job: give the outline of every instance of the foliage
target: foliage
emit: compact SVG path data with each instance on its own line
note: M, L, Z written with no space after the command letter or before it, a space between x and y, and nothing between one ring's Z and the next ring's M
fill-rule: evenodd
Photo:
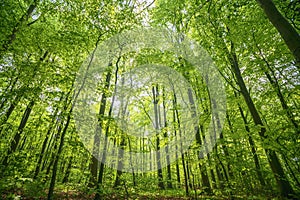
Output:
M103 199L268 199L300 198L300 154L299 69L293 55L278 31L270 22L257 2L242 0L173 0L139 1L49 0L15 1L10 0L1 2L0 15L1 20L0 39L0 199L39 199L97 199L99 194ZM174 32L182 33L199 43L210 54L224 82L227 99L226 119L219 139L213 150L204 157L199 158L199 149L203 146L206 130L213 115L211 99L205 78L199 74L191 63L171 52L154 49L143 49L139 52L129 52L111 60L95 91L102 101L92 107L97 115L102 132L108 136L110 141L102 153L111 150L114 143L124 150L143 153L161 149L180 134L199 130L187 152L176 154L177 160L162 169L151 172L122 172L95 160L80 137L73 114L74 86L79 69L99 46L109 38L121 32L143 26L162 27ZM154 74L151 67L147 68L149 63L167 66L185 78L194 91L195 105L189 102L189 108L196 106L200 114L197 125L190 123L182 129L187 109L179 102L180 95L163 87L166 80L151 79L141 88L118 97L132 99L129 105L114 105L115 91L129 82L128 72L142 65L148 72L140 75L144 79ZM277 8L299 34L299 1L274 1ZM136 126L130 126L127 130L121 127L117 117L134 122ZM129 158L122 163L114 160L113 166L131 163ZM140 129L138 133L141 137L131 136L137 125ZM152 130L152 137L145 137L145 129ZM155 119L160 122L161 129L155 128ZM188 101L188 91L182 98ZM122 154L115 152L122 162ZM156 160L157 155L146 159ZM169 162L167 157L160 159ZM277 159L276 166L271 162ZM286 194L284 188L290 189ZM188 89L183 85L182 90Z

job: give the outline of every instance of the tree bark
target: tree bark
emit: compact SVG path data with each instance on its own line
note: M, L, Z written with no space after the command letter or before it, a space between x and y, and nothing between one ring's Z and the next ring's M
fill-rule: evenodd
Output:
M57 172L58 163L63 149L65 136L67 132L71 118L72 109L72 107L70 111L69 111L65 126L63 130L62 134L60 138L60 142L58 151L55 157L54 163L53 166L52 174L50 184L49 191L47 196L47 200L51 200L53 199L53 195L55 184Z
M182 144L180 141L180 149L182 165L184 174L185 191L185 192L187 196L189 195L189 191L188 178L186 166L185 159L185 154L183 153ZM173 106L175 111L176 116L176 120L178 127L179 136L180 140L182 138L181 125L181 121L179 115L177 101L177 97L174 90L174 92L173 96L174 96L173 102Z
M256 108L248 90L246 86L240 71L238 62L237 57L234 50L234 46L232 42L231 43L231 53L228 49L229 54L229 58L231 63L232 70L235 75L236 78L242 94L244 98L253 120L256 126L259 126L260 128L259 134L262 140L268 139L265 133L266 133L266 129L260 116L257 109ZM289 198L290 197L295 194L284 172L281 164L274 150L270 149L265 149L266 154L273 173L275 177L279 191L280 191L281 196Z
M245 127L246 130L248 134L248 139L251 149L251 153L252 153L255 165L255 169L259 180L262 186L265 187L266 185L263 176L259 160L257 153L257 152L254 141L252 138L252 136L250 134L250 128L249 128L247 120L242 109L240 105L238 105L240 113L242 117Z
M176 161L176 169L177 183L178 187L181 183L180 174L180 172L178 160L178 148L176 144L175 150L176 152L175 151ZM174 99L173 101L173 108L174 106L173 113L173 119L174 133L175 139L177 138L177 134L176 119L175 104Z
M73 160L73 156L71 156L69 160L69 163L68 163L66 171L62 181L62 183L67 183L69 180L69 178L71 171Z
M103 150L102 157L99 170L98 176L98 180L96 190L97 190L96 193L94 200L100 200L101 198L100 190L103 183L104 166L105 160L106 162L106 157L108 141L108 137L110 130L110 120L109 122L108 120L105 131L105 137ZM115 100L115 96L113 96L111 104L109 110L108 115L109 121L111 118ZM116 63L115 78L115 87L117 84L117 80L119 67L118 64L121 58L122 57L119 57ZM108 72L110 75L109 79L106 79L106 84L110 84L110 80L112 71L111 66L112 68L112 62L110 62L108 66L109 66ZM116 91L116 86L114 92L115 93Z
M275 28L276 28L285 42L291 52L295 58L297 64L299 70L300 68L300 36L297 32L295 28L289 23L287 19L285 19L283 15L279 12L272 0L257 0L257 1L260 6L264 11L266 15Z
M263 60L267 67L267 69L263 69L264 73L272 86L275 92L281 103L281 105L287 116L287 117L291 123L295 128L297 134L299 134L300 132L299 126L291 109L288 105L286 100L283 94L275 72L261 50L256 41L254 34L253 35L253 36L255 43L256 46L259 51L260 56L262 60Z
M156 151L157 167L158 181L158 185L160 189L165 189L163 182L163 177L161 163L160 145L159 132L160 127L159 123L159 119L158 104L159 100L158 98L159 96L158 85L152 87L153 101L154 109L155 121L156 139Z
M103 117L105 113L106 104L107 100L107 94L106 94L110 86L110 82L112 74L110 68L109 70L107 73L105 80L104 89L103 91L98 114L98 124L94 137L93 151L92 158L90 165L91 178L90 180L89 187L94 186L97 184L97 180L98 164L99 163L98 159L100 140L100 136L102 132L103 124ZM112 66L112 63L110 63L109 66L110 67Z
M10 155L11 154L16 151L17 148L19 143L24 129L26 125L33 107L35 102L33 99L27 106L22 118L16 134L15 135L10 145L10 147L2 163L5 166L9 165L8 164L8 159Z
M197 153L198 157L198 164L201 176L202 184L204 188L204 192L208 194L211 194L212 192L208 175L207 174L206 164L201 165L201 161L202 155L201 157L199 149ZM191 106L192 110L192 118L197 117L196 110L195 102L192 93L192 89L190 88L189 87L188 92L189 102ZM198 124L195 124L194 127L194 131L196 132L195 136L196 138L196 142L199 147L203 144L202 143L200 132L200 128Z
M167 167L167 188L171 189L172 188L172 184L171 167L169 152L169 149L168 144L165 148L166 155ZM168 127L167 116L166 99L165 92L163 88L163 112L164 126L165 130L164 131L164 138L167 139L168 137L166 128Z
M56 117L59 110L59 108L57 107L54 113L54 115L51 121L47 132L42 145L41 152L40 152L36 167L34 173L33 179L36 179L40 171L41 165L44 155L47 145L50 136L52 131L55 126L55 121L57 121ZM59 102L61 102L63 98L63 95L62 95Z
M0 52L4 52L8 50L9 46L10 45L11 45L16 38L16 35L19 30L24 22L28 21L29 17L33 14L34 9L37 7L38 2L39 1L35 0L34 1L28 8L26 12L22 16L14 27L11 34L9 36L7 40L8 41L5 41Z

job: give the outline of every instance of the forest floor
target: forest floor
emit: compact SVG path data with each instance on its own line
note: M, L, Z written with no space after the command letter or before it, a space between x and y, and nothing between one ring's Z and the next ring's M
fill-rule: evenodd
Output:
M261 196L249 195L251 196L245 195L240 195L236 196L236 195L230 197L214 195L212 196L204 195L187 197L183 194L160 194L154 191L153 193L149 192L144 192L131 194L121 193L109 193L101 195L101 200L161 200L193 200L197 199L202 200L204 199L209 200L226 200L232 199L241 200L245 199L258 200L265 200L267 199L278 200L278 198L274 196L274 197ZM0 200L47 200L47 190L39 192L35 191L26 191L22 188L11 189L6 191L2 191L2 194L0 194ZM61 190L56 190L54 194L54 200L93 200L95 197L95 193L92 193L74 190L69 190L65 191Z
M194 200L197 198L189 197L180 197L162 196L152 195L154 196L142 195L134 195L127 197L116 195L110 194L112 195L105 195L101 197L101 200L154 200ZM93 200L95 196L94 194L89 195L89 194L80 193L68 192L70 193L62 192L60 193L56 193L54 196L54 200ZM22 194L14 194L10 193L8 194L1 194L0 199L3 200L46 200L48 196L44 196L34 197L25 196ZM228 200L233 198L228 197L206 196L198 196L197 199L200 200ZM240 197L238 198L234 198L239 200L246 199L253 199L251 198L244 197ZM253 198L256 199L269 199L267 198Z
M137 195L126 197L112 194L110 195L104 195L100 198L103 200L110 200L131 199L146 200L150 199L167 200L187 200L191 198L183 197L173 197L155 196ZM93 200L95 196L94 194L89 195L89 194L70 192L59 192L61 193L57 193L54 195L54 199L61 200L65 199L68 200ZM36 199L42 200L46 200L47 196L32 197L26 196L21 193L3 193L5 194L1 194L0 199L7 200L11 199L14 200L38 200Z
M187 200L196 199L191 197L167 196L162 196L155 194L151 195L147 194L148 195L140 194L129 195L111 194L106 194L102 196L101 197L102 200L120 200L124 199L133 200ZM13 189L15 190L7 191L5 192L0 195L0 199L7 200L47 200L47 196L45 192L44 195L36 196L37 195L32 196L24 193L21 189ZM86 194L81 192L73 191L64 192L62 191L58 192L57 190L54 195L54 200L64 200L62 199L71 200L93 200L95 196L95 194ZM231 198L213 196L215 197L209 196L200 196L196 198L199 199L209 199L214 200L229 199Z

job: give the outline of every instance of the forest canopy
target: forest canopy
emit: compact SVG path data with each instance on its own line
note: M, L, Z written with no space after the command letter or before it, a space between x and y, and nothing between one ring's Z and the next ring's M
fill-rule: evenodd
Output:
M100 1L91 0L7 0L0 3L0 180L0 199L222 199L300 199L300 111L300 2L295 0L107 0Z

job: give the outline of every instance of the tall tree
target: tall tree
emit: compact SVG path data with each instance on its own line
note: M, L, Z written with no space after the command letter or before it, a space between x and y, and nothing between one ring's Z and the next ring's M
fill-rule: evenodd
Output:
M295 58L298 68L299 70L300 68L300 36L298 32L297 31L279 11L272 0L257 0L257 1L263 10L270 21L278 31L288 47L291 52Z

